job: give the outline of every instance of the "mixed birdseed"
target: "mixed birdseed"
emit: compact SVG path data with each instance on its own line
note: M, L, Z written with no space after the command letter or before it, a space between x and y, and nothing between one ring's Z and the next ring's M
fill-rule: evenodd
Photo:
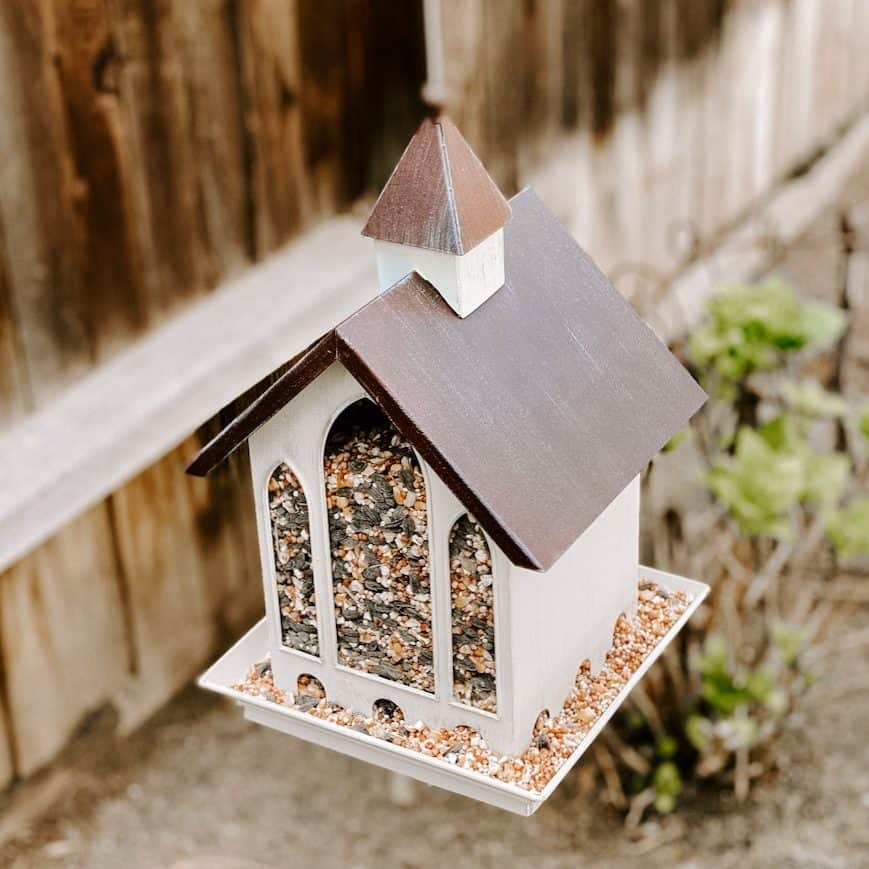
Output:
M586 662L579 668L573 688L559 713L551 717L544 713L538 718L528 748L519 756L501 756L490 750L478 732L470 726L434 730L421 722L406 723L400 714L388 714L380 707L375 714L367 715L346 709L326 698L317 699L307 694L283 692L275 687L269 663L265 661L252 666L244 682L231 687L248 695L306 712L311 715L463 768L536 792L542 791L576 749L601 715L613 702L633 675L689 606L691 597L681 592L672 593L652 581L642 580L640 584L637 616L632 622L620 616L614 630L612 647L600 672L592 676Z
M434 692L434 680L426 491L421 469L410 445L370 402L363 400L363 407L350 406L343 427L340 418L327 443L324 462L339 663L428 692Z
M268 495L273 544L278 604L281 622L282 641L285 646L317 656L319 652L316 605L307 502L303 491L295 475L286 464L281 463L269 478Z
M496 712L494 592L490 551L481 527L466 513L456 521L450 534L449 544L452 620L453 697L458 701L488 712Z

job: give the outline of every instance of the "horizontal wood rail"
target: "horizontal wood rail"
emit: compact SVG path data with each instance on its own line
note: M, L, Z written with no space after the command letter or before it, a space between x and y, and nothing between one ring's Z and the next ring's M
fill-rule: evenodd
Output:
M0 435L0 572L76 517L176 446L206 419L315 340L338 320L356 310L378 292L372 242L359 236L360 223L350 217L327 222L195 304L70 388L59 398Z

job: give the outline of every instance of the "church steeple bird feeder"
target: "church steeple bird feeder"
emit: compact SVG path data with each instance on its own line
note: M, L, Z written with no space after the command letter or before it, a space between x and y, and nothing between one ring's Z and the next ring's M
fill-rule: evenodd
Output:
M638 565L640 473L657 451L705 401L705 394L529 188L507 202L451 121L424 121L387 183L363 231L374 240L382 293L302 352L268 390L203 448L188 470L202 476L248 441L263 571L266 617L202 677L201 684L235 698L255 721L515 812L530 814L544 801L705 596L706 585Z

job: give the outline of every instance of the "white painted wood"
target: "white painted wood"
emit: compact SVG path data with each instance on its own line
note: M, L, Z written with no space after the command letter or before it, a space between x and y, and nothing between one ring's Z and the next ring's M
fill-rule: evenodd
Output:
M0 570L4 569L75 517L175 447L202 422L377 294L375 270L367 241L359 235L359 222L343 217L323 225L192 306L66 391L61 397L0 435Z
M634 584L642 577L653 580L671 591L682 591L694 596L690 605L623 688L542 792L534 793L478 773L458 768L440 759L429 757L295 710L275 704L233 689L231 684L242 682L251 664L263 659L269 651L268 629L265 618L200 677L198 685L233 699L243 707L247 719L424 782L521 815L532 815L553 793L647 671L684 626L710 590L705 584L641 566L634 573Z
M639 480L637 476L547 573L541 574L513 567L510 578L512 652L510 661L514 680L514 745L526 744L533 724L542 709L552 712L560 708L573 685L579 664L588 658L593 672L599 671L612 644L613 629L621 613L633 618L636 612L639 527Z
M435 727L453 727L467 723L481 730L492 745L507 751L521 744L511 714L511 672L506 665L514 660L509 630L509 598L507 592L510 563L491 543L496 604L496 659L505 662L505 669L498 667L497 684L499 708L506 712L497 716L452 702L451 628L448 540L454 519L467 512L427 464L418 457L427 484L436 694L430 695L394 682L338 665L323 461L324 445L333 421L345 407L365 394L359 385L341 364L336 362L260 429L249 441L269 638L276 684L283 690L294 692L299 674L308 673L321 680L329 698L349 708L370 711L376 699L388 699L400 706L407 720L423 720ZM283 461L292 468L304 490L308 505L321 654L320 660L281 645L280 619L276 602L275 577L266 483L275 467ZM526 744L530 727L523 737Z
M452 697L451 622L448 541L453 522L467 511L425 462L419 459L427 483L436 694L432 695L338 665L323 463L324 445L333 421L348 404L364 395L360 386L343 366L336 362L250 438L251 466L261 552L267 619L276 685L293 693L299 676L307 672L321 680L331 700L358 710L369 710L377 699L388 699L400 706L407 720L423 720L436 728L470 724L479 729L493 749L503 754L517 754L528 742L535 721L541 710L560 708L573 683L578 663L588 658L596 673L611 645L613 628L620 614L635 615L639 528L639 479L635 478L546 574L517 569L490 539L495 595L497 716L455 702ZM266 485L275 467L283 461L292 468L304 490L308 502L321 653L320 660L282 646Z
M379 240L374 241L381 290L386 290L414 270L433 285L456 313L462 318L466 317L493 295L504 283L504 246L503 229L499 229L466 254L458 255Z

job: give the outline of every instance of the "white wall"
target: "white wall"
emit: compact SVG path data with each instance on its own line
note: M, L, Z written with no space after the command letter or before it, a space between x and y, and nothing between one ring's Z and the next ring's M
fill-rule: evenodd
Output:
M621 612L632 618L636 614L640 484L637 476L616 498L589 528L545 575L514 567L510 577L512 620L510 630L512 644L515 724L520 732L528 733L541 709L557 712L572 687L578 666L588 658L594 672L599 670L611 645L613 627Z
M378 240L375 243L380 289L387 289L412 271L416 271L432 284L460 317L466 317L503 286L505 278L503 229L499 229L469 252L461 256L432 250Z

